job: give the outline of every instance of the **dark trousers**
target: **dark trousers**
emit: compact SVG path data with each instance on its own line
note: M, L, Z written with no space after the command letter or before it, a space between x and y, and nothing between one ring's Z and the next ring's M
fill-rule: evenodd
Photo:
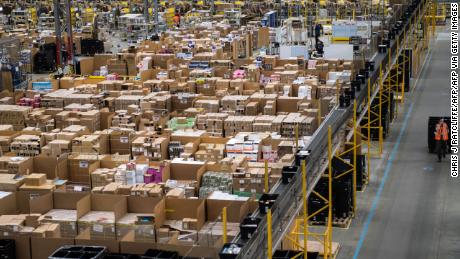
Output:
M446 156L446 141L444 140L440 140L436 141L436 151L438 158L438 160L441 160L441 158Z

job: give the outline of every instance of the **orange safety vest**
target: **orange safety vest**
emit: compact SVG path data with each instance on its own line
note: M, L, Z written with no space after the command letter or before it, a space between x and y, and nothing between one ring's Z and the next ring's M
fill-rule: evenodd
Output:
M175 15L173 18L173 22L176 24L180 24L180 16L179 15Z
M447 124L446 123L442 123L437 129L435 135L435 140L441 140L447 141L449 136L448 137L448 133Z

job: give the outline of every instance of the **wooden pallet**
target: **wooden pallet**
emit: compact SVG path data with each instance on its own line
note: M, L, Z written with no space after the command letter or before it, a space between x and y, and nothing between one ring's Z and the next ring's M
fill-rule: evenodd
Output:
M357 190L357 192L362 192L360 193L365 192L366 189L368 185L368 183L364 183L361 190Z
M334 218L332 222L332 227L334 227L348 229L350 225L352 220L352 216L344 218ZM326 222L321 221L312 221L311 220L310 225L317 226L325 226L326 224Z
M318 252L321 257L324 256L324 247L322 243L318 241L314 240L308 240L307 246L307 250L310 252ZM340 244L336 242L332 242L332 258L335 259L337 256L340 249Z

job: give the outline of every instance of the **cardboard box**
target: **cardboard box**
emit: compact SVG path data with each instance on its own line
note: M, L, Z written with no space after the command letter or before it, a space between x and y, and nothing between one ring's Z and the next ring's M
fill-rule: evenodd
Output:
M77 221L85 211L85 206L84 201L80 202L84 197L90 195L86 193L76 192L55 191L56 192L43 195L30 201L30 212L42 214L39 220L40 222L49 223L59 223L61 236L67 238L73 238L78 234Z
M69 179L73 182L86 184L90 184L90 173L100 167L99 156L95 155L81 155L75 154L77 155L70 155L68 159L69 172L70 176Z
M12 192L4 192L0 191L0 215L10 214L14 214L17 213L16 202L16 194Z
M249 209L249 205L248 200L244 201L240 200L224 200L210 199L206 199L206 217L207 221L216 221L222 213L223 208L226 207L227 209L227 222L235 222L240 223L248 215Z
M205 200L199 199L184 199L168 198L165 199L166 203L166 212L167 210L166 219L169 220L178 220L182 221L185 217L186 218L196 219L196 229L199 230L204 224L206 215L205 212Z
M19 178L16 178L16 176L12 174L0 174L0 191L5 191L16 192L21 185L23 184L24 180L24 178L23 177Z
M81 202L85 203L86 206L82 210L82 212L86 211L82 217L78 219L78 224L79 234L89 228L91 239L116 239L116 235L115 224L120 218L126 214L127 210L127 198L124 196L101 194L92 194L83 198Z
M43 173L47 175L47 179L57 179L55 178L64 179L68 179L68 165L67 167L68 155L64 154L57 157L50 157L43 155L35 156L33 159L33 168L34 168L33 172L39 173Z
M141 242L156 242L156 230L161 226L162 226L166 216L165 213L165 202L163 198L149 197L144 197L128 196L128 207L127 214L118 220L116 224L117 234L117 238L121 240L130 232L134 232L134 240Z
M25 177L25 182L23 182L27 185L34 186L38 186L46 184L46 176L47 175L43 174L34 173L26 176Z
M201 177L204 173L206 168L205 166L205 162L195 161L185 161L181 159L175 159L173 160L172 160L170 165L171 179L174 180L194 180L198 182L200 185L201 181Z

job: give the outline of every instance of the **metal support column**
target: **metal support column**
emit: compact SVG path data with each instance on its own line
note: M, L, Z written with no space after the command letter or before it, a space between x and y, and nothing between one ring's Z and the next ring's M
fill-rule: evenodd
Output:
M154 17L154 32L157 33L158 33L159 29L159 19L158 12L159 12L158 8L159 8L158 4L158 0L153 0L154 7L153 11Z
M144 14L145 22L148 23L149 21L149 9L150 7L149 0L144 0L144 4L143 2L144 8Z
M68 36L67 44L68 60L68 64L73 65L74 60L73 57L73 33L71 20L72 16L71 11L71 0L65 0L66 14L66 20L67 38Z
M61 11L60 6L60 1L58 0L53 0L54 8L55 31L56 41L55 40L56 48L56 65L60 67L62 60L62 54L61 50L62 46L61 26L60 15Z

